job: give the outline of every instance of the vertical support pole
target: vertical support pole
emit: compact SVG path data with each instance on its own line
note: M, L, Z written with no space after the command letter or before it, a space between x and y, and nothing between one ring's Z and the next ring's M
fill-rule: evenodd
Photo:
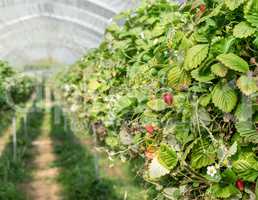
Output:
M13 129L12 134L13 132L12 137L13 135L12 139L13 137L13 160L16 161L17 159L17 141L16 126L16 114L15 114L12 121Z
M46 108L50 109L51 107L52 102L51 95L52 92L49 86L50 85L45 85L45 100Z
M67 120L68 122L66 112L63 112L64 125L64 129L65 133L68 133L68 125L67 122L68 124Z
M95 149L94 153L94 157L95 173L96 179L99 180L99 167L98 162L99 158L98 157L97 152ZM95 128L95 127L92 123L92 127L94 139L94 147L96 148L97 146L97 136Z
M26 138L27 140L28 138L28 131L27 120L27 116L26 113L23 119L24 126L24 130Z
M57 125L61 123L61 112L60 108L56 107L54 107L54 116L55 124Z

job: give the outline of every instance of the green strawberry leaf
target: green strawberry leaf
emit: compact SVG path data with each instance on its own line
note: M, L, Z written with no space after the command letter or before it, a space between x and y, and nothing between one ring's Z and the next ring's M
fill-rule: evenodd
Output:
M214 88L212 92L212 101L216 107L225 112L231 112L235 107L237 103L237 95L234 89L231 88L228 84L224 84L218 83Z
M245 0L225 0L225 3L228 8L232 11L239 7L240 5L244 3Z
M220 77L224 77L226 76L228 72L228 68L227 68L222 64L220 63L218 63L211 66L211 71L216 75Z
M200 82L208 82L216 78L213 73L212 74L209 67L200 67L196 69L191 72L192 77L196 80Z
M216 185L212 185L209 190L214 197L217 198L228 198L235 195L239 194L239 190L232 184L226 186L218 184L214 184Z
M258 88L257 87L256 80L252 77L248 77L244 75L242 75L237 81L237 83L236 83L238 87L241 91L243 93L248 96L256 92L257 92Z
M191 78L187 72L183 69L180 69L179 67L175 67L171 69L168 74L168 85L172 88L179 91L183 89L188 88L191 83Z
M240 136L244 138L246 142L249 142L258 144L258 134L255 127L252 123L253 122L247 121L241 121L243 122L239 122L236 124L236 128L238 132L239 134L240 132Z
M256 32L256 29L251 26L248 22L241 22L235 26L233 31L233 35L238 38L244 38L248 37L252 35Z
M207 94L209 95L204 95L199 98L199 102L201 106L205 107L210 103L212 96L211 94Z
M237 159L233 160L232 165L233 169L238 175L241 178L245 181L255 182L258 176L258 161L254 153L252 152L241 152Z
M162 111L166 109L167 107L164 101L160 99L154 99L156 100L152 100L147 103L147 105L151 110L159 112L160 111Z
M167 145L165 144L161 144L160 148L158 152L158 159L161 164L169 170L172 170L177 165L178 161L177 155L174 149L173 149Z
M206 57L207 57L209 49L209 45L207 44L200 44L195 46L194 46L187 51L184 64L184 69L189 70L193 69L199 66Z
M222 54L217 57L217 59L227 67L233 70L240 72L246 73L249 69L248 63L243 59L240 57L232 53L227 53L229 54Z
M198 143L193 146L191 157L191 166L195 169L199 169L203 167L205 167L215 162L216 155L214 147L206 140L202 141L198 141Z
M257 28L258 28L258 13L251 13L246 15L245 16L246 20L253 26Z

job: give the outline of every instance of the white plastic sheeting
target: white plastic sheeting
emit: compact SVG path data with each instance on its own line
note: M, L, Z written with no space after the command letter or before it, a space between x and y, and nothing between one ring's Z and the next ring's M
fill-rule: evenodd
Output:
M0 0L0 58L8 61L14 66L21 68L25 65L37 63L43 60L55 60L55 62L64 65L72 63L85 53L89 49L96 47L100 43L106 27L109 23L113 16L122 11L131 8L135 6L135 0Z

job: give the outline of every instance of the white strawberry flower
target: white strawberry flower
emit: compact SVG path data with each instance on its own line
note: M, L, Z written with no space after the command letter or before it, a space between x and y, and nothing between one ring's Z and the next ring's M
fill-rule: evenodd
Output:
M70 109L72 111L70 112L74 112L78 111L79 107L78 105L74 104L73 104Z
M142 31L140 35L142 39L145 39L144 31L143 33Z
M127 158L123 155L121 155L120 158L123 163L125 163L127 160Z
M70 86L67 84L64 85L64 90L67 92L71 91L70 90Z
M217 171L216 167L212 165L213 166L208 166L207 169L207 173L209 176L214 177L216 175Z
M170 171L161 164L158 159L156 155L152 161L149 166L149 175L151 179L156 179L161 177L169 173Z

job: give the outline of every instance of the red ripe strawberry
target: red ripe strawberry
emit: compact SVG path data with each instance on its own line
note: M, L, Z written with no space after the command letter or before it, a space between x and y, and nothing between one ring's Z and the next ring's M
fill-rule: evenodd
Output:
M151 135L154 133L155 129L153 125L145 125L145 128L147 132Z
M171 105L173 102L173 95L170 93L166 93L163 95L163 99L164 101L167 105Z
M199 7L200 10L203 14L206 10L206 8L205 4L201 4Z
M243 181L240 179L239 178L236 182L236 187L241 191L245 190L244 189L244 185L245 187L244 181Z

